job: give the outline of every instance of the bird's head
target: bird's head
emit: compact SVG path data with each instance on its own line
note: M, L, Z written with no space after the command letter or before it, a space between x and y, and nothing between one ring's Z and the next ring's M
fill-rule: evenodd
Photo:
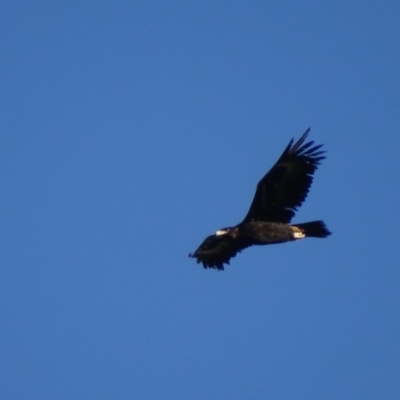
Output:
M220 236L228 234L231 230L233 228L223 228L219 230L215 233L216 236Z

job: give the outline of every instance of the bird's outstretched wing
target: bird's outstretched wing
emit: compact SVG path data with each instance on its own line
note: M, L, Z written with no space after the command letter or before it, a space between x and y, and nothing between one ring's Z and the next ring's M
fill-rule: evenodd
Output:
M297 210L304 201L307 195L313 179L313 175L324 156L325 151L321 150L322 145L313 146L314 142L310 141L304 144L310 130L309 128L293 146L293 138L276 163L266 175L262 178L258 184L254 198L247 215L244 220L248 220L253 219L267 221L277 221L285 223L289 223Z
M189 255L189 257L196 258L198 263L202 263L204 268L212 268L220 270L224 270L224 263L229 264L229 260L239 252L245 248L251 246L228 234L220 236L214 235L208 236L194 253Z

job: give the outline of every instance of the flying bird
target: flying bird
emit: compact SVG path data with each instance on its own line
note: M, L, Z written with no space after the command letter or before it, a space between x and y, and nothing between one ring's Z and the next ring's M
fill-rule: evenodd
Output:
M306 198L313 180L313 175L323 159L325 151L321 149L322 145L314 145L313 141L306 142L310 127L294 145L292 139L276 163L264 177L258 183L255 195L247 214L241 223L235 226L221 229L214 234L207 237L195 252L188 256L196 259L197 263L202 263L203 267L224 270L224 264L229 264L231 258L244 249L253 245L267 245L299 240L308 237L327 238L331 233L321 220L296 224L289 224L296 212Z

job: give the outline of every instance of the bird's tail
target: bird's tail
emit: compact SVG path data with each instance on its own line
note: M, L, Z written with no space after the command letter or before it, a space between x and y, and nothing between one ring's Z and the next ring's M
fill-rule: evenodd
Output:
M303 233L306 237L310 237L325 238L332 234L331 233L327 228L323 221L314 221L305 223L299 224L298 224L291 226L294 228L298 228L302 234Z

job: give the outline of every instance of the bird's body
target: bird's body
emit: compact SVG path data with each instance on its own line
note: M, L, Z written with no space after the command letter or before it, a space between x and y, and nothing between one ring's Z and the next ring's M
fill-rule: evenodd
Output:
M325 158L320 145L312 147L313 141L303 144L308 134L309 128L302 137L292 146L293 139L289 144L277 162L258 184L255 196L248 212L243 221L234 227L221 229L213 235L208 236L194 253L188 255L194 258L206 268L224 269L224 263L229 264L229 260L242 250L250 246L282 243L301 239L307 237L326 237L331 234L322 221L316 221L293 225L289 224L297 209L305 200L312 182L312 176L321 160Z
M243 235L254 245L274 244L286 242L294 239L294 234L293 230L289 225L277 222L271 222L257 221L252 220L245 222L241 225L240 229Z

